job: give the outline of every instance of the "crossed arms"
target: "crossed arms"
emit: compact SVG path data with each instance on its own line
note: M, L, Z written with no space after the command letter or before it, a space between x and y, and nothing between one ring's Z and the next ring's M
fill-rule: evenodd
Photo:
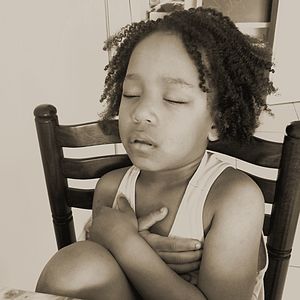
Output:
M219 186L214 189L213 194L214 202L222 197L222 202L218 203L218 209L214 215L211 227L205 239L203 250L195 250L195 240L170 239L153 234L148 231L149 227L162 218L167 212L156 212L142 219L138 220L125 199L118 198L119 210L112 209L110 200L95 204L93 211L93 223L91 233L92 239L105 247L110 251L140 295L145 299L240 299L251 299L255 281L257 269L258 253L263 216L263 201L259 190L246 178L237 179L235 173L226 175L227 191L222 190L222 178ZM196 269L200 270L196 287L185 280L180 274ZM111 193L105 190L107 186L103 180L100 184L102 197ZM198 260L202 255L201 264ZM245 186L248 190L245 196ZM254 200L249 202L249 197ZM232 184L227 186L231 180Z

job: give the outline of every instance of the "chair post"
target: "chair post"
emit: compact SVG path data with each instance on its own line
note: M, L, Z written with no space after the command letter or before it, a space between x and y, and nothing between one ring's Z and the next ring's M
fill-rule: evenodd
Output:
M279 170L274 202L272 210L271 227L271 231L267 241L267 246L269 254L269 267L265 276L266 300L278 300L282 298L283 291L291 254L294 237L297 225L300 208L300 189L295 187L300 187L300 121L294 121L286 128L286 134L283 145L282 154Z
M62 174L61 169L60 162L63 157L63 151L61 146L57 145L55 137L55 131L58 124L57 112L55 106L45 104L37 106L34 111L36 127L44 170L49 199L58 249L59 249L76 241L72 212L71 208L68 205L66 195L67 181Z

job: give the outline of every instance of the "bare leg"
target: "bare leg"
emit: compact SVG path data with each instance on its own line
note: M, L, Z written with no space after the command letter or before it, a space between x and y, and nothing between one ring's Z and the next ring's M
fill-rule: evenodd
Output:
M41 274L37 284L36 291L53 294L86 299L136 299L135 294L128 281L125 275L112 255L102 246L90 241L84 241L75 243L62 249L55 254L47 264Z

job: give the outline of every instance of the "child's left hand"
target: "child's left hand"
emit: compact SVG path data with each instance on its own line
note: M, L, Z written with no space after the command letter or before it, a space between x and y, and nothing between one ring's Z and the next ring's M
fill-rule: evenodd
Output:
M108 207L104 206L100 208L96 215L93 219L90 235L92 240L100 244L106 248L106 249L111 250L119 245L123 243L124 239L126 239L131 235L138 235L138 224L137 219L133 210L125 197L121 195L117 200L117 208L115 209Z

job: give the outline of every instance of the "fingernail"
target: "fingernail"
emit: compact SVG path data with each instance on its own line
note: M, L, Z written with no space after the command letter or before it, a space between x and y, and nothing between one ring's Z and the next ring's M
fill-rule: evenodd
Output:
M201 247L201 243L197 242L195 245L195 249L200 249Z

